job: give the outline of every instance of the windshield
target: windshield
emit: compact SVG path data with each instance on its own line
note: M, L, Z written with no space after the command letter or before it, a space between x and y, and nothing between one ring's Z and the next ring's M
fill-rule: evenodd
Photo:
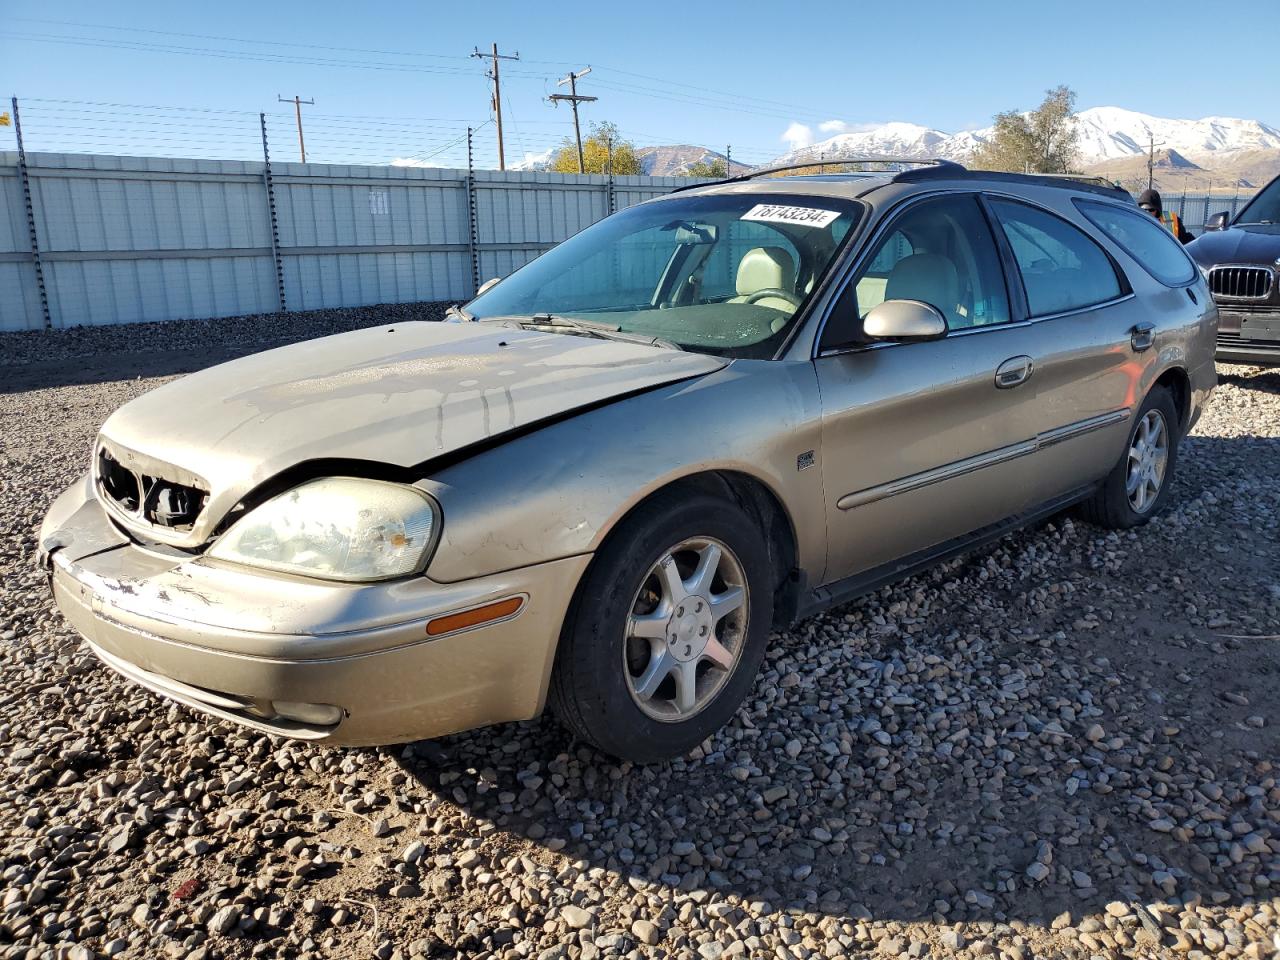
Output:
M632 207L595 224L547 252L471 302L466 310L477 319L543 317L585 321L601 328L665 341L691 350L735 357L771 357L786 336L796 314L834 259L835 254L859 216L860 206L850 201L815 196L745 193L732 195L678 196ZM567 322L554 329L583 333Z
M1280 177L1274 180L1250 201L1236 218L1236 223L1280 223Z

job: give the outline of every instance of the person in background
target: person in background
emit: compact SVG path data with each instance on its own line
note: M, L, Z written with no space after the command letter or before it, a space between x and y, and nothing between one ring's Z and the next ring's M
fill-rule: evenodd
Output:
M1189 243L1195 238L1184 226L1179 216L1171 211L1167 212L1163 210L1161 197L1158 191L1150 188L1142 192L1138 199L1138 206L1149 213L1163 224L1183 244Z

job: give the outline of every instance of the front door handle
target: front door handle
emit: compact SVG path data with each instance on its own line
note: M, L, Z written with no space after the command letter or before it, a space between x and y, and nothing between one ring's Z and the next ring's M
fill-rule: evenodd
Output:
M995 373L995 384L997 388L1006 389L1013 388L1026 382L1031 376L1034 369L1034 362L1030 356L1021 355L1009 359L1000 364Z
M1133 326L1130 330L1132 348L1136 352L1142 352L1148 349L1153 345L1155 337L1155 324L1149 321L1141 321Z

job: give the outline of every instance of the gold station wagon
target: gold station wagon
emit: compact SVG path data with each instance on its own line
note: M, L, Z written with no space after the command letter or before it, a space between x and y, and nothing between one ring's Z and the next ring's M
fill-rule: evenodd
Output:
M749 691L773 630L1074 504L1105 528L1136 527L1167 501L1180 445L1214 388L1217 313L1202 276L1179 245L1117 189L1063 179L977 172L939 161L877 174L772 177L755 174L682 190L611 215L451 311L450 322L394 324L265 351L169 383L119 408L102 427L88 472L50 509L39 539L58 605L103 661L130 679L201 711L271 732L339 745L401 742L536 716L548 701L574 734L615 756L648 762L687 752L727 722Z

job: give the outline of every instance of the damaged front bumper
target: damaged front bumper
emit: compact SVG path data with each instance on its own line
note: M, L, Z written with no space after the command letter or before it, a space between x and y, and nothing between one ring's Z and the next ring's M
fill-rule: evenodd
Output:
M105 514L86 477L61 496L50 511L40 535L40 562L48 568L57 606L104 663L143 686L202 711L265 731L340 745L386 744L439 736L492 723L531 718L542 710L561 623L588 556L572 557L453 584L438 583L422 577L374 584L332 583L235 567L169 548L143 546L126 537ZM467 612L504 602L503 616L474 626Z

